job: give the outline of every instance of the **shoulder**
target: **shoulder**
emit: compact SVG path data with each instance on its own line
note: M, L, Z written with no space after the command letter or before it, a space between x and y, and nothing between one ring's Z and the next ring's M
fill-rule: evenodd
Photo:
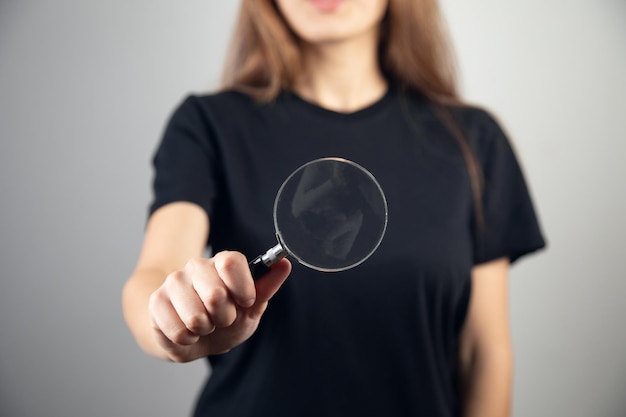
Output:
M494 151L499 152L505 152L511 149L511 143L504 127L495 114L484 107L470 104L460 104L458 105L450 105L448 108L453 117L454 122L459 125L465 138L480 160L484 161L490 159Z
M464 133L473 136L482 136L489 135L502 130L499 123L493 113L484 107L474 104L463 102L443 102L430 99L418 91L408 89L396 93L402 100L406 100L414 109L418 111L424 121L432 122L438 124L448 125L451 121L457 126L462 129ZM450 126L446 126L448 131Z
M409 104L420 117L426 130L432 134L438 132L437 139L445 138L449 141L456 142L461 138L468 143L478 158L482 161L487 160L494 147L502 147L506 148L510 146L508 136L500 122L493 112L482 106L463 102L450 102L446 103L432 100L417 92L410 90L399 96L408 99Z
M243 93L230 90L207 94L189 94L181 101L176 109L175 113L200 116L210 117L214 114L232 114L232 112L239 112L259 106L250 96Z
M213 93L207 94L192 94L186 99L194 102L198 105L208 108L221 108L225 107L229 108L236 107L255 107L257 104L251 96L242 92L234 90L224 90Z
M501 124L493 112L482 106L471 104L461 103L463 104L448 105L449 112L453 115L455 121L460 124L463 129L469 134L485 138L502 133L503 130Z
M261 117L267 105L258 102L248 95L237 91L227 90L208 94L188 94L175 106L171 114L169 126L193 131L204 136L213 136L220 131L226 131L247 125L252 124Z
M249 124L254 124L276 117L277 110L285 108L286 94L279 94L274 100L267 102L261 102L256 100L248 94L234 90L224 90L215 93L207 94L189 94L177 108L176 113L182 113L185 117L192 118L211 127L234 128Z

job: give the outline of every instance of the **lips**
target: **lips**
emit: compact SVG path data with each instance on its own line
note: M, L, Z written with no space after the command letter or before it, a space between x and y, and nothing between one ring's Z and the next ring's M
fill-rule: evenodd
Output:
M333 12L339 8L344 1L345 0L308 0L319 12L325 13L329 13Z

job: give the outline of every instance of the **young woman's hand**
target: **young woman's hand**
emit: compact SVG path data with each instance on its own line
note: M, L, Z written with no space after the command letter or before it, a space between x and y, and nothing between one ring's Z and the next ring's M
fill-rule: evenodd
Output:
M270 272L255 282L252 278L246 258L242 253L225 251L218 253L211 259L200 258L189 261L183 269L169 274L164 282L150 297L148 304L154 335L159 345L167 354L170 360L177 362L188 362L212 354L225 353L248 339L255 331L271 297L276 293L291 271L291 264L284 259L274 265Z

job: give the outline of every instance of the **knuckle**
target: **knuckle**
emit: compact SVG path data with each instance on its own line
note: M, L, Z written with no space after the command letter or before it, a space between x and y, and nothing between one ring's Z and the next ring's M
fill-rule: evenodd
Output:
M229 313L231 314L226 315L223 321L222 326L223 327L229 327L233 325L236 322L237 316L236 310L233 308Z
M183 283L185 280L185 275L183 271L179 270L171 273L167 275L165 282L165 285L174 285Z
M150 295L148 302L148 307L149 311L154 312L159 310L159 306L167 302L168 298L166 292L161 288L159 288Z
M170 340L174 343L178 345L184 345L188 344L189 336L189 332L187 328L183 327L178 327L171 329L169 336Z
M190 259L189 259L185 266L186 271L187 270L193 270L199 268L203 266L206 260L200 257L194 257Z
M237 312L235 306L228 306L222 309L219 314L212 316L213 321L216 328L224 328L229 327L234 324L237 318Z
M200 313L196 313L191 315L184 320L186 326L189 331L196 334L204 332L209 326L209 322L208 317L204 314Z
M230 251L225 251L217 254L215 258L216 263L220 270L226 273L231 273L235 272L240 269L242 262L247 262L244 255L238 252Z
M228 300L228 293L226 289L218 286L213 288L207 296L204 303L208 311L213 311L223 306Z

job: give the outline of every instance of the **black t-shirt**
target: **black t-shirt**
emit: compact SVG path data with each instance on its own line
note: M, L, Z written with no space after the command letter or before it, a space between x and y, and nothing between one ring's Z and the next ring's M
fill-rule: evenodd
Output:
M208 357L213 370L197 401L196 416L206 416L459 416L461 405L457 372L458 337L466 315L471 288L471 266L505 256L513 260L545 246L519 164L503 131L485 111L469 107L449 108L475 154L484 175L484 227L477 238L473 199L467 167L459 146L426 99L418 94L402 93L392 88L382 99L364 109L347 114L325 110L287 91L271 103L259 104L240 92L188 97L173 114L154 159L156 172L151 212L170 202L189 201L204 207L210 218L211 229L209 243L214 251L239 250L252 259L276 243L272 212L275 195L286 176L304 163L322 157L343 157L364 166L376 177L385 193L388 205L388 227L380 247L366 262L352 269L336 273L317 272L294 262L293 273L271 301L257 331L249 340L225 354Z

